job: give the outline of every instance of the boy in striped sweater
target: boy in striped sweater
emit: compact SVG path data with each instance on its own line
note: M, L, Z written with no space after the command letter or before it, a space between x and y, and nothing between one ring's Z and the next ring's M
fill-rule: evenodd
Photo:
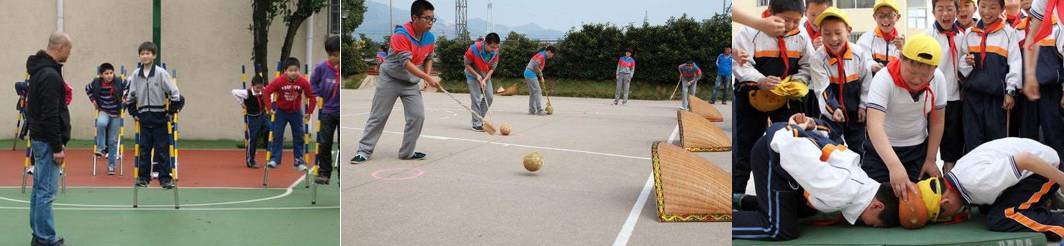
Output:
M121 117L121 108L125 94L125 90L128 86L125 81L115 80L114 66L109 63L103 63L98 68L98 76L85 87L85 91L90 101L98 112L96 122L96 135L95 142L98 147L94 156L98 158L106 156L107 160L107 171L108 175L114 175L115 171L115 162L118 157L118 149L117 144L119 131L123 120Z

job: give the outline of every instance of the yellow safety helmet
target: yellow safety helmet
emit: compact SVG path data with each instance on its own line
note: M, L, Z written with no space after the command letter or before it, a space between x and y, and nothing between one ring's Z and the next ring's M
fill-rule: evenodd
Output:
M920 181L916 184L922 199L928 211L928 218L935 220L938 216L941 210L940 203L942 196L944 187L943 180L937 177L933 177Z

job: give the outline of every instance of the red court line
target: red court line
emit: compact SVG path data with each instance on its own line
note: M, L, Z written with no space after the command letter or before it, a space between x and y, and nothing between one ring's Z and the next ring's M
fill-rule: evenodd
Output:
M260 150L256 158L260 168L250 169L245 166L243 150L180 150L179 187L262 187L263 169L265 162L265 152ZM92 176L92 151L88 149L67 150L67 164L65 173L69 187L87 186L92 187L131 187L134 181L133 164L133 152L128 148L125 154L125 176L106 176L106 158L97 161L97 176ZM25 152L21 147L14 152L7 149L0 150L0 186L20 186ZM282 165L270 170L268 188L287 188L303 174L292 167L292 151L284 151ZM157 186L157 182L152 181L151 187ZM308 165L312 165L314 160L310 160Z

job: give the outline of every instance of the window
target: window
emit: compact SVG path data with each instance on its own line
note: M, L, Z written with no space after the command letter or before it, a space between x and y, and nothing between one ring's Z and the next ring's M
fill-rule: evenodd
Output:
M852 32L849 37L850 42L852 43L856 43L857 41L864 32Z
M913 28L925 29L929 27L927 20L927 8L909 8L907 15L908 23L908 27Z
M906 11L907 12L905 17L908 21L908 28L914 28L925 29L929 27L928 16L928 7L927 0L907 0L908 7Z
M768 6L769 4L769 0L758 0L757 5L759 7Z
M856 8L871 8L875 5L875 0L838 0L836 6L841 9Z
M340 0L330 0L329 19L329 34L341 34L341 27L340 23L341 15Z

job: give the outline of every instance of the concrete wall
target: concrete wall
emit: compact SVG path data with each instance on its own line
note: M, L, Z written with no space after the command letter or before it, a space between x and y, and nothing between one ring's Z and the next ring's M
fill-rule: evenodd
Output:
M184 0L162 2L162 50L160 54L170 70L177 70L179 88L188 100L186 107L182 114L183 139L243 139L241 109L229 93L231 89L240 87L240 65L247 65L251 71L252 35L249 29L252 14L250 1ZM64 31L70 34L74 43L72 54L64 68L64 76L74 89L74 98L71 106L73 138L86 139L93 137L94 110L89 104L83 88L96 76L96 66L104 62L111 62L117 67L124 64L131 71L138 61L136 49L140 42L152 40L151 1L115 0L73 1L65 0L64 5ZM0 87L0 138L10 138L16 123L14 105L16 98L11 84L24 78L26 57L45 47L48 35L56 30L56 0L12 0L0 11L0 33L4 33L0 55L0 80L4 86ZM328 33L327 7L313 17L312 66L327 57L322 45ZM269 60L277 62L286 29L281 18L277 18L270 28ZM301 27L290 54L306 63L306 36L309 20Z

